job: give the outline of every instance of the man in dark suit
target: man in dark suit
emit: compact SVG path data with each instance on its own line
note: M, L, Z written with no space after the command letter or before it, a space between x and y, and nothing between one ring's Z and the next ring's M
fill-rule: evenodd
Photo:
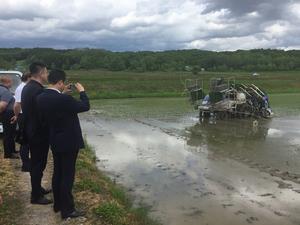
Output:
M82 85L78 83L74 85L80 94L80 101L75 99L69 95L61 93L67 89L64 83L66 78L65 72L60 70L52 70L49 75L48 80L49 84L49 88L44 90L44 92L38 96L37 101L38 108L47 123L49 127L49 139L54 161L54 171L52 181L52 186L54 198L54 211L56 212L61 211L61 215L63 219L71 217L72 218L84 215L75 209L72 191L75 173L75 165L79 149L84 148L84 144L79 119L77 113L88 111L90 107L88 98Z
M39 113L37 109L36 100L37 96L44 90L43 84L47 83L48 72L46 66L42 63L37 62L31 64L29 68L31 75L31 79L24 87L22 91L21 98L21 107L23 111L24 123L24 141L28 143L30 151L31 161L30 169L31 183L32 192L31 193L31 204L49 204L53 202L43 196L51 191L45 189L41 185L41 181L43 176L43 172L46 166L47 162L47 158L49 149L48 130L43 123L39 118Z

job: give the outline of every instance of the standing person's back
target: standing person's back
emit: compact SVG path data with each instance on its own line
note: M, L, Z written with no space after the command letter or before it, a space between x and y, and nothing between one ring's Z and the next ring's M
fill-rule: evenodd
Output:
M42 125L40 120L38 111L36 107L36 97L40 94L42 93L44 88L42 84L34 80L30 80L24 87L22 93L21 103L22 109L26 123L25 131L26 137L28 140L35 142L42 142L48 139L47 132L47 130L43 129L43 125Z
M43 91L43 84L47 82L48 71L45 65L41 63L32 63L29 68L31 75L31 79L24 87L21 96L21 105L24 117L24 134L26 142L28 142L30 151L31 161L30 167L31 185L32 190L31 195L31 204L49 204L53 202L43 196L50 192L41 187L41 181L43 176L43 172L46 166L47 162L47 158L49 149L48 130L40 119L39 113L37 108L36 99L39 94Z
M49 83L49 88L44 90L44 92L38 96L37 101L38 108L49 125L49 130L50 144L53 156L54 164L54 171L52 180L52 184L54 200L54 211L56 212L61 211L62 218L75 217L83 215L82 213L77 211L75 207L72 193L72 189L75 175L75 167L77 156L79 149L84 147L83 139L79 121L77 114L81 112L88 111L90 106L88 98L81 84L77 83L75 86L80 94L80 101L76 100L72 97L61 93L66 87L64 83L66 76L63 70L52 70L49 75L48 79Z
M52 150L59 152L65 152L70 150L79 149L84 147L84 143L78 116L77 114L89 110L89 105L88 100L85 94L81 92L81 98L83 98L83 102L77 102L72 96L60 93L55 90L51 89L45 89L43 93L39 95L38 100L38 106L48 124L49 128L49 139L50 145Z

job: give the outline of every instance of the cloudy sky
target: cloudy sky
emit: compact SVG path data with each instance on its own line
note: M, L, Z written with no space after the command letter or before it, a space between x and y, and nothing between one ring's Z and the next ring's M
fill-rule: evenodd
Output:
M116 51L124 51L186 49L193 48L218 51L242 49L265 48L300 49L300 0L117 0L7 0L1 0L0 7L0 47L42 47L65 48L80 48L84 47L99 48Z

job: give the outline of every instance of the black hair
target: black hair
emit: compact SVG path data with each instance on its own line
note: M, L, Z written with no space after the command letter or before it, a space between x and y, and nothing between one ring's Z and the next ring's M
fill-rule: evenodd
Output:
M59 81L63 81L63 83L66 79L66 75L64 71L62 70L54 69L50 71L48 78L48 82L51 84L55 84L59 82Z
M27 72L23 74L21 78L22 83L23 82L27 82L28 80L31 76L32 75L28 72Z
M44 63L40 62L34 62L29 66L29 70L32 75L34 75L40 73L40 71L47 67Z

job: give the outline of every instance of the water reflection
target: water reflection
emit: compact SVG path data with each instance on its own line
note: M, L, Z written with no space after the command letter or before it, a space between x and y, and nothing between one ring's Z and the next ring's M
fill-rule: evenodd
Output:
M242 119L232 120L215 121L213 122L208 120L202 121L193 126L187 128L186 137L186 141L187 145L197 147L205 145L209 153L220 154L237 159L241 159L245 161L249 161L253 163L258 163L262 164L266 167L270 167L284 171L289 171L295 173L299 173L300 144L299 129L299 118L277 118L270 120L240 120Z
M227 156L237 156L241 159L246 158L256 161L260 159L265 163L276 161L280 164L291 156L281 149L290 143L288 137L294 136L293 143L297 143L295 134L299 134L297 128L291 132L286 129L296 122L276 121L259 121L258 126L253 126L253 120L240 120L222 121L215 123L201 123L191 126L184 124L169 123L158 120L104 120L100 118L93 118L92 120L83 123L83 129L88 134L87 138L89 143L95 147L97 156L100 160L99 166L113 175L111 176L133 193L136 202L142 201L153 206L153 215L169 225L198 225L201 219L201 224L232 225L242 225L249 224L252 220L248 218L257 218L256 224L260 225L269 224L293 224L285 217L276 216L273 211L291 214L293 220L300 221L298 215L295 211L299 208L299 197L291 190L283 190L278 188L278 183L274 182L274 178L235 160L228 159ZM180 128L184 125L188 127L186 132L179 132ZM274 146L278 150L279 156L269 157L274 154ZM267 198L271 189L274 198ZM281 139L276 136L279 130L282 135Z
M189 134L187 138L187 144L193 146L198 146L204 144L211 145L215 147L219 146L223 148L227 146L228 147L232 148L235 146L241 147L246 145L247 147L249 144L249 142L256 141L264 141L268 135L269 127L268 128L269 121L243 120L235 120L213 121L205 120L187 129Z

